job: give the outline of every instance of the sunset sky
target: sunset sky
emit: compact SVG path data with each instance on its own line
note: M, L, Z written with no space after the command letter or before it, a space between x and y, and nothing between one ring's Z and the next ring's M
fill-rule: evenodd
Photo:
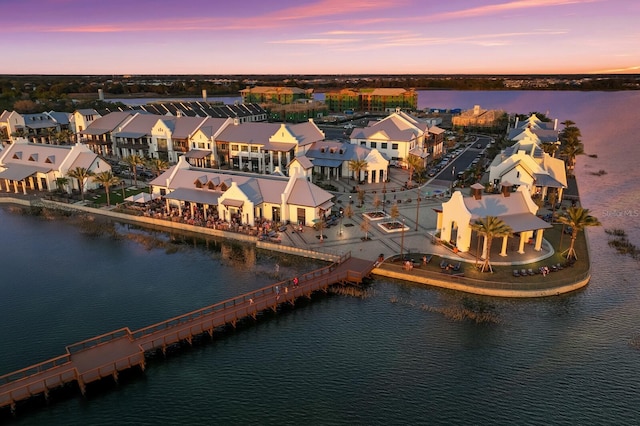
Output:
M433 74L640 73L640 0L347 0L153 0L0 0L1 32L4 37L4 54L0 64L0 74L386 74L390 73Z

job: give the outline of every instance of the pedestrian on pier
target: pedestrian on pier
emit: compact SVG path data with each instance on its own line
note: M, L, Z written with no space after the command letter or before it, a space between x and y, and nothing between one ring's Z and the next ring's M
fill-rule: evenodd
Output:
M276 296L276 300L279 300L280 296L280 289L278 285L276 285L275 288Z
M298 277L294 277L293 282L294 287L298 287L299 283Z

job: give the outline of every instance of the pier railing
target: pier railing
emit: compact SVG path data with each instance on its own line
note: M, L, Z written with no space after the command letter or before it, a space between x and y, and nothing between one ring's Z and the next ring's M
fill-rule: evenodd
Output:
M126 327L107 333L67 346L67 350L69 354L71 354L112 341L119 338L127 336L127 337L131 338L131 333L128 327Z
M22 379L65 364L70 362L70 354L65 354L25 368L11 373L0 376L0 385L2 385Z

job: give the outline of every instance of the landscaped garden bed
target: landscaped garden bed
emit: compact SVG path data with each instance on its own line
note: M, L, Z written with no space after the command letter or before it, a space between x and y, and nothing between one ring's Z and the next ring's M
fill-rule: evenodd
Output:
M385 212L381 211L370 211L372 212L367 212L363 213L363 216L371 221L375 221L384 219L389 217Z
M403 223L399 221L387 221L389 222L384 222L376 224L382 229L382 230L388 233L396 232L400 232L409 230L409 227L407 226Z

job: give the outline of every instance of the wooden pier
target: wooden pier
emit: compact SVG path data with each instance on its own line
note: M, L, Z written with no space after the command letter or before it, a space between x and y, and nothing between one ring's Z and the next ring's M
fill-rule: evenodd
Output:
M217 328L228 325L236 326L237 321L250 317L255 319L259 312L271 309L275 312L279 304L294 304L299 297L310 297L314 291L325 291L334 284L359 283L374 269L374 262L351 257L349 253L331 265L299 276L299 285L295 287L290 279L218 303L132 332L126 327L66 347L66 354L0 377L0 408L9 407L15 412L17 402L39 395L48 398L49 391L66 384L76 382L80 390L84 394L86 384L111 376L117 381L119 372L137 366L144 370L146 353L158 350L164 351L171 345L185 341L191 343L194 337L206 333L212 336Z

